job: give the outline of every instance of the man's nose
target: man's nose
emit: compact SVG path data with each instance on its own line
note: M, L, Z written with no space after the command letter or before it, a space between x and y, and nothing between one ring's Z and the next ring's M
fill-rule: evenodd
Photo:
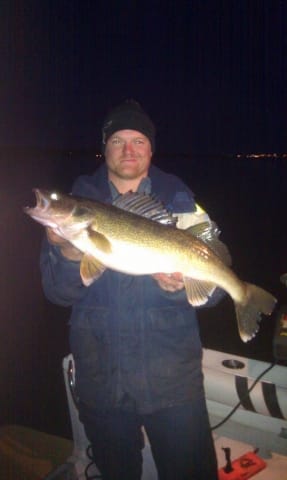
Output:
M134 151L134 147L132 143L133 142L125 142L124 145L124 151L127 153L133 153Z

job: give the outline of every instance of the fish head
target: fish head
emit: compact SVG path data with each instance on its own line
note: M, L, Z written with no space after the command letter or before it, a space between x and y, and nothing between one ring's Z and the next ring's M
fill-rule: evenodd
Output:
M24 212L34 219L36 221L45 226L56 230L61 229L77 229L82 228L87 225L88 221L89 213L85 208L81 208L75 197L54 191L50 191L36 188L34 191L36 198L36 205L33 207L24 207Z

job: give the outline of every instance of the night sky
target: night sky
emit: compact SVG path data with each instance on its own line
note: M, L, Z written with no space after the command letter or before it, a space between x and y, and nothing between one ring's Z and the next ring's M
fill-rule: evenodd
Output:
M150 114L157 126L158 134L157 150L162 153L176 154L261 151L274 152L286 152L287 70L286 22L287 14L287 0L239 0L137 1L61 0L49 1L19 0L5 1L1 2L0 28L1 33L0 146L11 145L70 148L98 148L103 117L109 108L126 98L136 98Z

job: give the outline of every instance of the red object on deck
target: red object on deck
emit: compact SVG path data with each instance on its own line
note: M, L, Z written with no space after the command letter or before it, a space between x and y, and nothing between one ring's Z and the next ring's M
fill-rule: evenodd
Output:
M218 476L219 480L245 480L250 478L266 467L266 462L262 459L254 452L247 452L247 453L232 461L231 464L231 468L226 467L220 468L218 472Z

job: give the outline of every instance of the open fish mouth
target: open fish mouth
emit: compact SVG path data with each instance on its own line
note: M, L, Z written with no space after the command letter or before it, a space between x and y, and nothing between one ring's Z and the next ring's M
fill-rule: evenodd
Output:
M49 192L46 192L37 188L33 189L35 196L36 203L34 207L24 207L24 211L29 214L36 213L46 213L51 204L51 200L55 199L56 201L57 194L55 193L50 194Z
M51 204L51 202L50 195L44 191L35 188L32 192L36 195L35 196L36 203L34 207L27 206L23 208L24 212L29 215L36 220L40 221L42 224L41 220L45 220L44 219L49 217L49 208Z
M46 196L38 189L33 189L36 199L36 204L33 210L46 211L50 204L50 199Z

